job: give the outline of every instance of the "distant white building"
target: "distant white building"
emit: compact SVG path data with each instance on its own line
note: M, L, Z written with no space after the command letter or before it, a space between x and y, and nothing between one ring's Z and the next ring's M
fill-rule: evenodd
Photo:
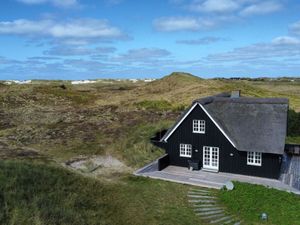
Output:
M12 83L19 84L29 84L33 81L31 80L21 80L23 81L15 80L7 80L9 81L5 81L4 84L9 85L14 84Z
M129 79L130 81L134 83L138 82L138 79Z
M87 84L96 83L96 81L84 80L79 80L77 81L71 81L71 84L75 85L80 84Z
M157 79L145 79L144 82L152 82L156 80Z

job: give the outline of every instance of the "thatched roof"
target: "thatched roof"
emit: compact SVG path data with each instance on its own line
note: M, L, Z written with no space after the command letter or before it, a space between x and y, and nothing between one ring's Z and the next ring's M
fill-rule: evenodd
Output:
M246 97L230 98L231 95L227 93L217 95L199 99L194 101L193 104L197 103L201 104L213 119L219 126L234 144L238 151L252 151L277 154L283 154L284 150L287 124L288 99L282 98L254 98ZM165 140L182 121L182 119L189 110L189 108L168 131L161 140Z

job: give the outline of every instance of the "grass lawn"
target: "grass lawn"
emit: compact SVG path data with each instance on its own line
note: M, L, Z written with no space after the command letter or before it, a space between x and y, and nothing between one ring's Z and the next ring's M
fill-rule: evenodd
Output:
M188 186L138 177L128 176L112 183L105 183L98 180L81 176L54 165L30 161L12 160L12 161L0 161L0 224L13 225L39 225L70 224L74 225L107 224L111 225L116 224L154 225L201 224L201 222L188 205L186 197Z
M286 143L291 144L300 144L300 136L295 136L293 137L287 137L286 139Z
M300 196L282 191L277 190L273 189L269 189L259 185L255 185L243 183L235 182L235 189L232 191L220 191L219 196L224 205L233 213L237 215L246 222L247 225L254 224L296 225L300 224ZM266 212L269 218L268 221L260 221L260 215L262 212Z

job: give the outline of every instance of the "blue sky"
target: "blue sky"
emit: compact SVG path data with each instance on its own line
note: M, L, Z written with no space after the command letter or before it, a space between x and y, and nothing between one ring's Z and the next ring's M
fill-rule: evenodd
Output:
M300 2L295 0L136 0L5 0L0 2L0 80L17 79L83 79L106 78L157 78L175 71L189 72L202 77L261 76L300 76Z

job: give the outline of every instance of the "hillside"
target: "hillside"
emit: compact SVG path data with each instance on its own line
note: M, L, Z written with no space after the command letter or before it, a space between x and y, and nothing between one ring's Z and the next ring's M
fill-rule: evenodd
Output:
M184 197L189 187L172 183L155 181L139 177L127 176L117 183L107 183L96 181L98 180L83 177L53 165L37 163L26 163L22 161L2 161L0 164L0 194L0 224L31 225L52 225L56 224L63 225L67 224L78 225L88 224L115 225L130 225L134 224L141 225L145 224L154 225L179 225L181 224L190 225L200 222L188 205ZM171 189L176 191L177 195L165 195Z
M17 186L19 194L26 190L41 193L26 210L21 208L25 202L18 206L17 202L24 198L33 198L29 195L16 196L12 193L7 196L0 191L0 200L6 199L8 205L3 210L7 213L1 214L0 224L81 224L77 215L85 204L93 205L83 211L83 216L95 216L89 220L88 224L97 224L104 214L98 214L96 209L101 208L105 213L103 224L119 224L111 213L116 208L121 211L120 219L125 220L124 224L145 224L145 220L152 222L147 224L158 224L158 217L169 218L180 213L184 214L183 218L176 220L171 224L186 224L184 218L189 217L190 224L195 224L196 218L192 217L185 200L185 187L181 185L148 180L136 180L128 174L164 153L150 143L149 138L158 130L169 127L180 114L195 98L238 89L246 96L267 97L286 97L290 99L291 108L300 112L300 81L291 82L286 80L278 81L271 80L261 81L204 79L189 74L176 72L154 82L133 82L129 80L100 80L95 83L72 85L70 81L36 81L23 85L15 84L7 85L0 82L0 158L5 159L1 166L0 177L7 179L7 185L0 182L0 190L7 190ZM74 201L66 197L64 204L59 198L54 202L50 202L51 197L42 193L49 190L41 184L52 171L48 185L54 185L59 197L64 195L61 189L74 195ZM32 182L42 180L30 189L31 183L21 179L20 183L12 183L21 178L23 171L27 180L31 176L37 177ZM178 199L165 196L170 188L178 191ZM107 196L113 200L106 206L100 197L93 200L93 196ZM95 178L97 182L85 180L77 174ZM52 217L59 217L60 213L66 214L62 223ZM66 177L66 182L54 183L59 176ZM46 212L47 204L54 209L49 216ZM133 198L133 202L126 208L123 202ZM136 215L135 208L143 208L143 211ZM48 216L52 218L53 222L45 222ZM71 205L71 209L65 211L61 209ZM47 199L45 205L40 205L43 199ZM83 194L75 190L77 185ZM148 212L148 206L151 214L145 217ZM14 176L14 181L8 178ZM82 186L87 181L87 187ZM69 222L65 221L74 216ZM92 189L96 189L86 196ZM104 161L110 159L109 163ZM31 216L30 220L25 218Z
M229 91L236 90L241 90L243 96L262 97L286 97L290 99L291 107L297 111L300 111L300 81L291 82L287 80L270 80L260 81L238 80L212 79L202 79L196 76L189 74L176 72L148 84L140 87L135 90L136 98L151 99L162 99L170 102L173 104L181 104L188 105L196 98Z
M186 73L174 73L161 79L149 83L124 81L104 80L92 84L72 85L66 81L44 82L40 81L35 83L23 85L0 85L0 96L1 106L0 113L0 144L5 149L12 149L8 155L13 155L21 149L32 152L37 155L45 157L51 157L62 162L78 155L111 154L126 162L128 166L136 168L151 160L162 152L148 143L148 138L159 129L168 127L180 113L187 106L196 98L222 92L240 89L245 96L268 97L286 97L290 99L290 105L293 110L300 111L300 82L276 81L253 81L202 79ZM127 154L135 155L135 160ZM126 152L122 151L126 145Z

